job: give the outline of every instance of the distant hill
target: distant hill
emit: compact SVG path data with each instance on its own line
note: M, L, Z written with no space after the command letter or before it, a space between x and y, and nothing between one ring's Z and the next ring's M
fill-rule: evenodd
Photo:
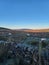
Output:
M0 30L9 30L11 29L0 27Z
M22 30L25 32L49 32L49 29L30 29L28 30Z
M10 31L11 29L0 27L0 31Z
M27 33L31 35L31 36L38 37L45 37L49 38L49 29L11 29L0 27L0 36L5 36L9 34L10 33L12 33L12 36L20 36L20 37L27 34Z
M4 31L15 32L33 32L31 33L36 32L49 32L49 29L15 29L15 30L2 27L0 27L0 31Z

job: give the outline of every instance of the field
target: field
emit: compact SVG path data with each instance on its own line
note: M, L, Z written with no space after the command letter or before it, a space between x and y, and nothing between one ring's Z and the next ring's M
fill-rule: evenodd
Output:
M49 29L48 29L45 31L41 30L43 31L39 30L36 30L36 32L31 30L32 31L28 30L22 29L24 30L20 29L22 30L13 30L5 28L0 28L0 65L41 65L39 64L44 65L49 65L49 31L48 33Z

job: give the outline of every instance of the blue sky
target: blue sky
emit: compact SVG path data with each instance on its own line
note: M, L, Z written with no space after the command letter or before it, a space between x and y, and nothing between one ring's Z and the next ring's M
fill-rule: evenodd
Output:
M22 28L29 28L33 29L44 28L49 28L49 0L0 0L0 27L5 27L13 29Z

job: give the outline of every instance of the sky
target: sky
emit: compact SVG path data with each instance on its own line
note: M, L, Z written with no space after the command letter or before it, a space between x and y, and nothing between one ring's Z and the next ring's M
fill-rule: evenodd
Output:
M0 0L0 27L4 27L14 29L26 28L29 29L38 29L45 28L49 28L49 0Z

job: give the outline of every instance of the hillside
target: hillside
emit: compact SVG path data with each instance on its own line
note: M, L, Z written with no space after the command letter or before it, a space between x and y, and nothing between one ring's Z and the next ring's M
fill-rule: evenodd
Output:
M17 29L15 30L6 28L0 27L0 32L4 31L2 32L6 31L13 32L33 32L31 33L36 32L34 33L39 32L37 33L42 32L49 32L49 29Z
M16 29L16 30L5 28L0 27L0 36L6 36L10 34L8 33L12 33L12 36L16 36L14 37L19 36L21 39L21 37L26 35L28 33L32 36L36 37L34 36L39 37L49 37L49 29L38 29L34 30L30 29Z
M0 27L0 31L10 31L11 29Z
M34 29L32 30L24 30L24 32L49 32L49 29Z

